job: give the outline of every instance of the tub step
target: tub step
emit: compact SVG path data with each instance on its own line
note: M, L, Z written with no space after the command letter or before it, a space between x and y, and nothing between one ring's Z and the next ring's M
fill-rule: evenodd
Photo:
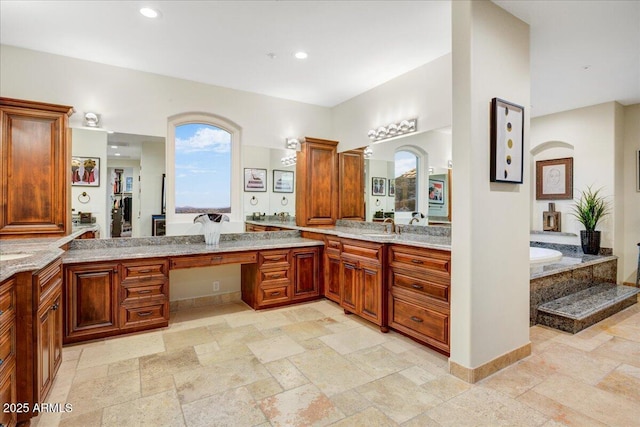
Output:
M572 333L576 333L636 303L638 299L639 288L608 283L601 283L573 294L542 304L538 308L537 323Z

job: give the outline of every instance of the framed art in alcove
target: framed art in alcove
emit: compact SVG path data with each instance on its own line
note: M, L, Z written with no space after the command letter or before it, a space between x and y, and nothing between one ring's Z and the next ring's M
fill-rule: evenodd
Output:
M536 161L536 200L556 200L573 199L573 157L565 158Z
M83 186L100 187L100 158L94 157L72 157L71 166L72 186Z

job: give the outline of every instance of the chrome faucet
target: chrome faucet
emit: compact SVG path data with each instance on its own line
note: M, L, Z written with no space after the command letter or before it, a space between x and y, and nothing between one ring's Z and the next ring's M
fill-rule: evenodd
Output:
M395 233L396 231L396 226L393 218L388 217L383 220L383 224L389 222L391 223L391 229L390 233Z

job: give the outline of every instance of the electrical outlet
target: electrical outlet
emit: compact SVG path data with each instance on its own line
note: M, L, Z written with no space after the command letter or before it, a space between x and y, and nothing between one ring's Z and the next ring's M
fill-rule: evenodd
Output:
M214 293L215 291L219 291L220 289L220 282L218 281L214 281L213 284L213 289Z

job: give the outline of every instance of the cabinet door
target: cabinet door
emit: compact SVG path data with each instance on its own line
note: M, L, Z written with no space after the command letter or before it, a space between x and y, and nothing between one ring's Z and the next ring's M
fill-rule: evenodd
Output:
M297 157L296 173L296 220L298 225L333 225L337 217L338 203L338 182L337 141L332 141L313 138L305 138Z
M88 266L81 265L66 267L65 296L66 323L64 341L68 343L103 336L112 331L118 330L118 287L117 264L96 264Z
M352 261L343 259L341 262L340 276L341 292L341 306L350 311L356 313L357 311L358 285L359 281L358 276L359 276L358 263L357 261Z
M1 189L3 202L0 209L0 235L22 235L55 236L65 235L70 224L70 200L68 196L70 191L69 152L67 134L68 115L71 111L71 107L61 106L0 98L0 120L2 136L0 140L1 162Z
M340 303L341 298L340 285L340 256L325 255L324 284L324 296L338 303Z
M37 390L39 394L39 402L46 398L62 360L62 348L61 331L62 321L61 288L49 299L42 304L38 312L37 339Z
M360 291L359 299L358 312L362 317L379 325L382 324L382 279L383 275L379 264L360 262L359 279Z
M17 404L16 383L17 385L16 376L16 369L12 364L11 368L2 370L1 369L2 375L0 375L0 404ZM1 410L0 413L0 425L8 427L14 427L17 423L17 416L16 412L5 411Z
M364 158L363 149L339 153L339 210L338 219L360 220L364 222L365 218L364 190L365 186L364 181Z
M319 281L319 252L317 248L304 248L302 249L296 249L292 250L293 267L294 271L293 278L293 299L299 299L320 296Z

